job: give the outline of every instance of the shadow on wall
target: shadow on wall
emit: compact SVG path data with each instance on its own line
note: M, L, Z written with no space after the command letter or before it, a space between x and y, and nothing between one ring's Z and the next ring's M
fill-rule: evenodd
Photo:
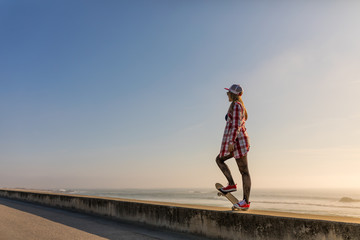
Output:
M124 239L124 235L133 235L134 237L128 239L167 239L178 240L182 239L199 240L205 240L210 239L169 231L153 227L137 224L129 223L121 221L112 221L112 220L80 213L73 212L44 206L15 200L11 200L0 197L0 204L17 210L35 215L46 219L55 222L101 237L112 240L119 239Z

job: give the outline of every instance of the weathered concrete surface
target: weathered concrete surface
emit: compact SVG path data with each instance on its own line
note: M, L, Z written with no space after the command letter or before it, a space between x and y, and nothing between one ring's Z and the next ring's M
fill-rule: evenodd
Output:
M273 213L268 214L264 211L259 214L254 211L248 213L225 211L225 208L217 208L181 205L180 204L158 203L152 202L120 199L70 195L65 195L42 192L35 192L20 190L15 190L1 189L0 196L20 200L34 202L50 206L69 209L90 214L104 216L116 219L146 224L178 231L201 235L218 239L273 240L288 240L292 239L317 240L339 240L360 239L360 219L323 217L318 219L316 216L293 214Z
M192 240L208 240L210 239L201 238L187 234L163 230L162 229L117 221L113 221L108 219L66 210L54 208L32 203L9 199L0 198L0 240L87 240L103 240L107 239L114 240L181 240L185 239Z

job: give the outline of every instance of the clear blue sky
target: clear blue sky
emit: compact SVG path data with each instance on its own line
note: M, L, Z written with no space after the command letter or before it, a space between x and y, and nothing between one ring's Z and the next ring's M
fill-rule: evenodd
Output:
M212 187L216 181L226 183L214 161L220 147L228 103L224 88L236 82L244 87L244 101L249 113L247 127L251 140L249 163L254 188L291 187L307 188L360 187L360 149L360 93L360 3L355 1L273 1L269 2L225 1L24 1L0 1L0 166L0 187L58 188L97 187L105 188ZM240 176L233 161L230 165L239 184Z

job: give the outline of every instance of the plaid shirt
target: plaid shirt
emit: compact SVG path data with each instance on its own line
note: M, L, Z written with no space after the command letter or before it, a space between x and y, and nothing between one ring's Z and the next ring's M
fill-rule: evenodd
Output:
M234 145L234 149L233 153L235 158L239 158L246 155L250 148L249 139L245 126L245 111L240 103L236 102L234 106L233 112L228 112L226 126L224 132L219 156L222 157L232 154L228 150L229 143L232 143Z

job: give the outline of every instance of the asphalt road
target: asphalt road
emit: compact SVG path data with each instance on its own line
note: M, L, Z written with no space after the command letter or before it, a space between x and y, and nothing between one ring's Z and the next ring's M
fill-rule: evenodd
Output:
M110 239L115 240L119 239L128 240L152 240L156 239L177 240L183 239L196 240L207 240L207 238L203 238L191 235L181 233L173 232L146 226L126 223L89 215L29 203L0 198L0 240L21 240L25 239L30 240L52 240L63 239L70 240L74 239L79 240L91 240Z

